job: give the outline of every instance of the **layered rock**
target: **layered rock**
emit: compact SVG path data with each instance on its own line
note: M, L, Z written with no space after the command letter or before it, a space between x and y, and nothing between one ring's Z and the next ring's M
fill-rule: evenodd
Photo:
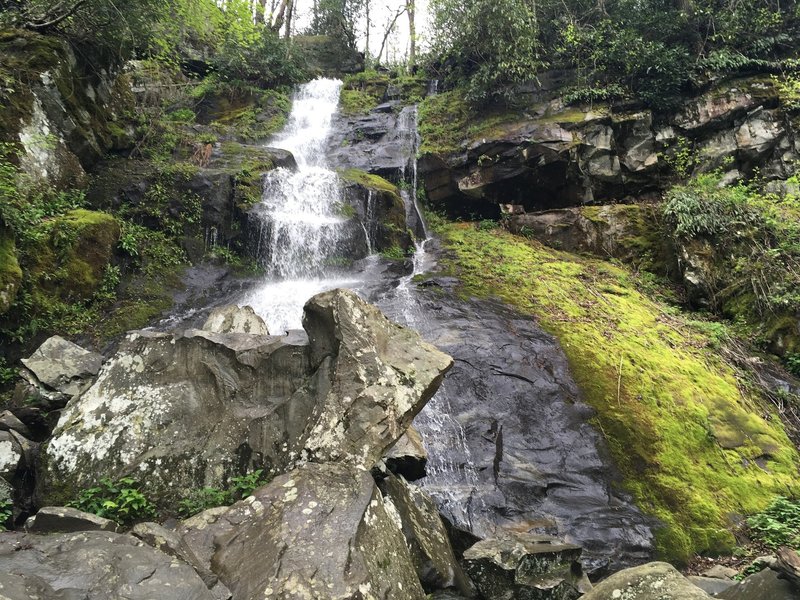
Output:
M753 173L757 168L768 179L785 179L795 172L797 147L790 115L780 108L775 83L768 77L756 76L717 83L704 93L689 99L676 111L666 114L643 110L631 112L627 106L565 107L558 97L559 89L551 89L548 97L533 104L525 113L495 116L484 125L477 117L469 140L449 155L424 155L419 163L429 199L456 214L497 215L497 205L504 203L520 204L533 211L634 197L640 198L665 188L674 172L682 175L724 168L732 179Z
M287 470L299 461L338 461L369 470L404 432L415 415L435 391L452 360L421 340L417 334L389 322L381 313L350 292L337 290L314 297L306 304L304 322L309 338L297 331L285 337L189 330L181 334L131 332L102 370L95 384L65 409L52 438L42 452L41 497L50 504L62 504L78 489L91 486L98 478L146 473L143 489L166 507L173 506L190 490L205 487L224 488L231 477L259 468L275 473Z

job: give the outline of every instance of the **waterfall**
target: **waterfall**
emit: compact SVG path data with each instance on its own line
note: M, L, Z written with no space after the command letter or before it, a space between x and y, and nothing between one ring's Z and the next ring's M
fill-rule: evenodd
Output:
M320 78L301 86L294 97L292 110L285 129L271 144L292 152L297 163L297 170L281 168L271 171L265 175L262 200L251 213L260 220L257 247L259 259L270 281L250 293L241 303L251 305L264 318L271 332L277 333L301 327L302 306L308 298L319 292L336 287L352 287L353 280L331 278L331 265L336 263L347 237L346 219L341 213L342 202L338 177L326 164L325 143L331 131L332 120L337 110L342 81Z

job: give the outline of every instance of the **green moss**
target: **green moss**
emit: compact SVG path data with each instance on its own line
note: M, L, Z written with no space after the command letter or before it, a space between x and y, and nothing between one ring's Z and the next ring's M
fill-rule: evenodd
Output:
M13 237L6 228L0 227L0 314L4 313L10 308L14 301L22 281L22 271L18 262L16 252L16 248Z
M346 169L338 172L339 177L346 182L360 185L373 190L391 193L399 199L400 199L399 191L398 187L378 175L371 174L361 170L355 169Z
M457 89L426 98L419 106L419 132L421 139L420 154L430 153L444 155L456 152L464 142L468 126L473 116L462 94Z
M445 263L462 280L465 293L478 296L496 295L524 311L537 316L544 327L560 340L573 374L587 401L597 412L595 420L623 474L625 486L641 508L665 523L656 538L661 557L681 563L697 552L719 553L730 550L735 540L729 531L732 515L753 513L764 508L775 493L800 492L797 480L797 453L780 425L780 418L762 419L771 410L738 386L735 371L706 350L709 340L703 332L679 318L669 316L665 308L636 291L633 278L627 271L603 262L558 252L497 230L481 231L471 224L447 224L440 227L451 256Z

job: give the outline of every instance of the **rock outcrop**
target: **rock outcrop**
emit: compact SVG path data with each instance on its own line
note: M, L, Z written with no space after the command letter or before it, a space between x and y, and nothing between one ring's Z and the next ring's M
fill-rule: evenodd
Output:
M369 470L407 429L416 414L433 394L452 363L451 359L423 341L413 332L390 323L381 313L350 291L336 290L313 297L305 307L304 323L308 336L296 331L285 337L189 330L180 335L145 331L130 333L89 390L65 409L51 440L42 451L40 497L49 504L62 504L78 489L89 487L99 478L146 473L143 489L164 507L173 506L190 490L208 487L224 488L230 478L258 468L280 474L301 461L336 461Z
M47 392L60 394L65 397L64 401L78 395L88 387L94 377L98 374L103 362L103 357L97 353L91 352L59 336L53 336L47 340L28 358L21 361L28 371L23 374L30 384L42 388Z
M785 179L794 174L798 150L790 115L780 108L776 83L764 75L719 82L672 113L654 113L649 110L632 111L626 106L565 107L559 98L552 99L560 90L550 90L550 98L533 105L523 116L513 114L494 116L484 125L477 118L469 139L453 152L445 155L425 154L419 163L430 200L456 214L498 214L499 203L523 204L528 212L635 197L641 198L665 188L671 175L725 169L733 180L758 170L768 179Z

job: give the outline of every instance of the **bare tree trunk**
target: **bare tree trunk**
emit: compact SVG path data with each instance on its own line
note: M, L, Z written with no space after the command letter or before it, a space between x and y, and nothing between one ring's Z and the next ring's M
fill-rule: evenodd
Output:
M287 14L285 32L285 39L290 39L291 35L291 29L294 12L294 0L288 0L287 7Z
M266 8L267 0L256 0L255 20L257 24L266 24Z
M280 8L279 7L272 23L271 28L274 32L279 33L284 23L285 13L286 15L287 1L289 0L281 0Z
M415 14L415 0L406 0L406 10L408 15L409 25L409 38L410 46L409 44L408 67L409 73L412 73L415 67L416 57L416 37Z
M57 26L62 22L75 14L85 5L87 0L80 0L70 3L65 0L59 0L44 13L36 16L25 14L25 20L24 27L28 29L43 31Z
M406 7L403 7L398 10L394 16L389 22L384 34L380 49L376 59L376 63L379 64L388 39L399 18L405 13L407 9Z
M370 0L365 0L365 13L366 21L365 44L365 60L366 66L368 69L370 62L370 29L371 25L370 16Z

